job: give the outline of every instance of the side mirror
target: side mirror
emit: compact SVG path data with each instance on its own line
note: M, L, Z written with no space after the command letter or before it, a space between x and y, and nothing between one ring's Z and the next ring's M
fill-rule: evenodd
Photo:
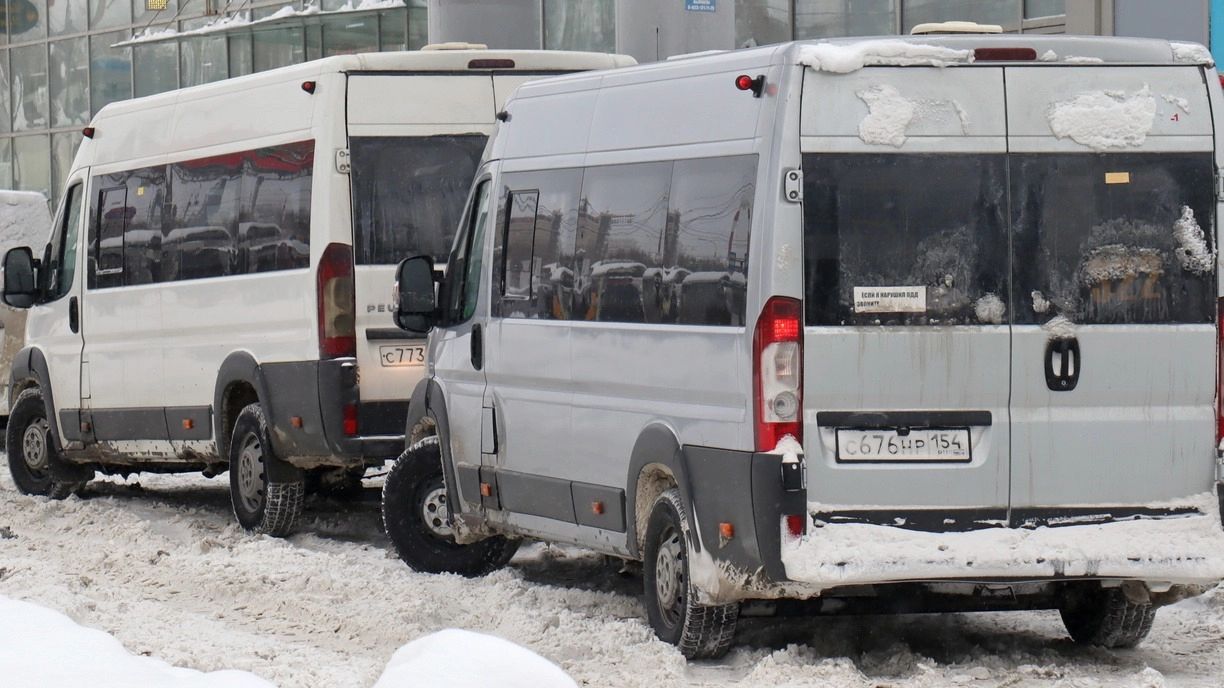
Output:
M15 308L23 309L31 307L36 301L38 294L36 264L30 248L26 247L18 247L9 250L5 255L3 265L3 300L5 304Z
M434 274L433 259L428 256L415 256L402 260L397 267L395 294L395 309L394 319L397 326L411 332L423 334L428 332L434 327L437 317L437 303Z

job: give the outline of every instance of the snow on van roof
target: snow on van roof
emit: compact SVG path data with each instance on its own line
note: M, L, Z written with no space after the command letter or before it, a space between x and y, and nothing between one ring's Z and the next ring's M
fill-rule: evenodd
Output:
M882 65L901 66L912 66L921 65L942 67L958 63L969 63L973 61L973 51L968 49L957 49L931 44L892 39L888 40L873 40L847 44L821 43L799 46L798 62L817 70L836 73L848 73L870 66Z

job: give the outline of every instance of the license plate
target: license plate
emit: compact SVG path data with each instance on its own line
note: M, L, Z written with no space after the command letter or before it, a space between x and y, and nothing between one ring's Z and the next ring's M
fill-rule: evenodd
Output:
M380 346L379 351L381 367L417 367L425 365L425 354L426 346L422 345L388 346Z
M903 435L894 430L867 430L839 429L836 432L838 462L971 462L970 432L967 428L954 429L914 429Z

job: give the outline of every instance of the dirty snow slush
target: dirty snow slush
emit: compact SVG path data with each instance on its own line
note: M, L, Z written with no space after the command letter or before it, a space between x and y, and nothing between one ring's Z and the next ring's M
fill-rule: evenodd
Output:
M233 524L224 478L147 476L91 483L83 498L55 502L18 495L6 473L0 474L0 594L63 612L78 623L112 633L129 651L200 671L235 669L251 672L282 687L371 687L398 646L437 630L459 628L499 636L529 648L559 665L581 685L606 686L804 685L913 688L951 685L1095 687L1219 686L1224 672L1224 588L1160 611L1150 637L1138 650L1114 652L1073 646L1055 612L745 620L736 646L723 661L686 663L675 649L653 638L639 600L640 577L583 550L541 545L525 546L507 569L481 579L414 574L391 555L379 526L375 492L351 502L316 499L308 503L300 534L285 540L247 536Z

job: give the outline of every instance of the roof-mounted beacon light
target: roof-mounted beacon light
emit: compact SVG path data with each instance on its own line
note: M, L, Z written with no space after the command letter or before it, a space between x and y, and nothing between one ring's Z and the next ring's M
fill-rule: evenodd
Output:
M964 34L999 34L1003 32L1002 26L994 24L983 24L967 21L947 21L918 24L911 29L910 35L930 35L949 34L953 35Z
M764 74L754 77L744 74L736 77L735 84L737 89L743 91L751 91L754 97L761 98L765 83L765 78Z

